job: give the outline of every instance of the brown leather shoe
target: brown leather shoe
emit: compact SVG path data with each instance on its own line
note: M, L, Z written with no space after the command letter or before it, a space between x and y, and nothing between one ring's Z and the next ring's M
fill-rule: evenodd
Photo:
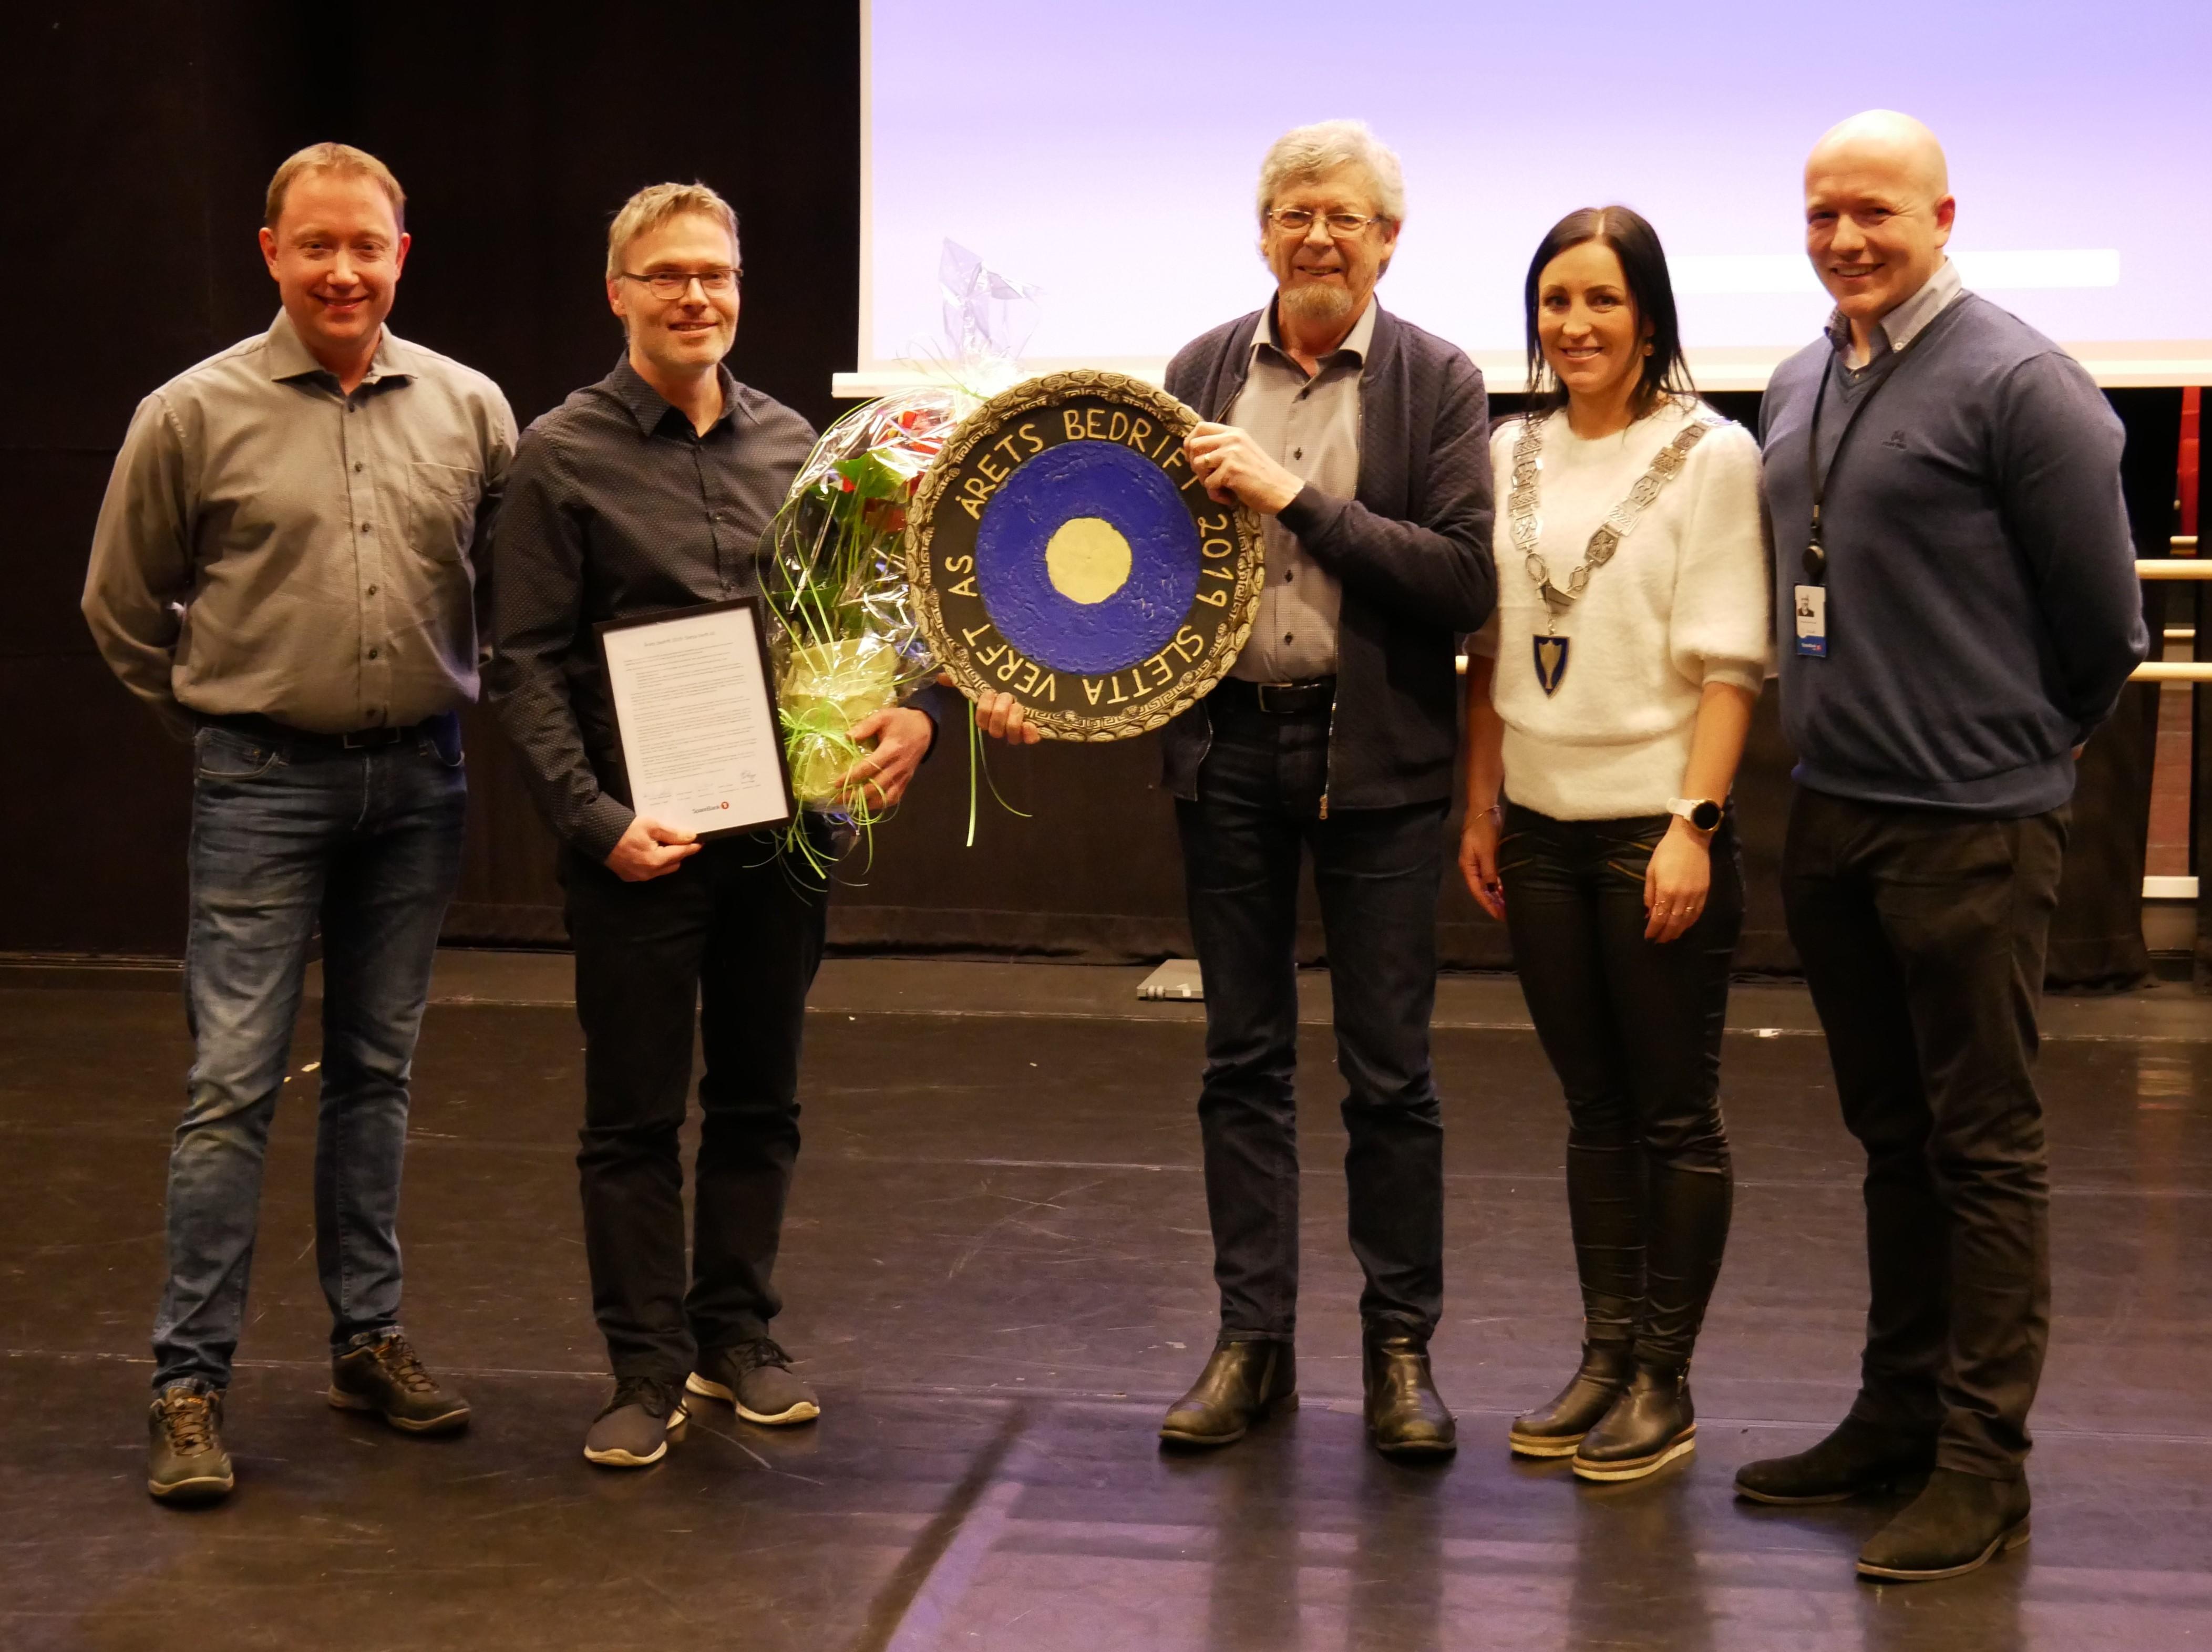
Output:
M1364 1414L1370 1442L1381 1454L1395 1458L1440 1457L1456 1451L1456 1422L1435 1388L1425 1339L1405 1333L1368 1337L1364 1349Z
M1194 1385L1169 1410L1159 1433L1164 1442L1182 1446L1218 1447L1242 1439L1252 1424L1274 1412L1296 1409L1297 1403L1294 1348L1291 1342L1279 1340L1224 1341L1218 1343Z

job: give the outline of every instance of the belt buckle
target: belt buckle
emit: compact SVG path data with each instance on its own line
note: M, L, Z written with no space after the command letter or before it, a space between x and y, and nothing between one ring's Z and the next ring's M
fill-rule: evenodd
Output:
M350 732L339 736L341 748L347 750L371 749L394 743L399 737L399 731L387 728Z
M1277 692L1291 689L1293 685L1287 683L1259 683L1255 684L1256 701L1259 708L1262 713L1271 714L1284 714L1273 701L1273 695Z

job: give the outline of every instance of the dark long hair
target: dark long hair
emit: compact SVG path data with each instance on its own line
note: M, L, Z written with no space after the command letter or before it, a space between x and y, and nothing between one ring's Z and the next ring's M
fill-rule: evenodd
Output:
M1643 359L1641 378L1631 403L1635 416L1642 418L1669 395L1695 397L1696 392L1682 349L1675 301L1664 252L1656 231L1643 216L1624 205L1579 209L1561 219L1542 239L1528 266L1524 288L1529 414L1539 417L1565 404L1568 397L1543 357L1539 332L1540 283L1542 272L1553 259L1571 247L1595 241L1610 247L1619 258L1639 325L1650 325L1650 353Z

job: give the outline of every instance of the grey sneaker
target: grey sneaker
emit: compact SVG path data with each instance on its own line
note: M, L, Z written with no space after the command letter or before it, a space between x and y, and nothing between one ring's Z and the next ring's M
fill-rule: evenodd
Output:
M471 1413L466 1400L445 1391L426 1370L405 1336L396 1327L380 1333L362 1333L334 1357L328 1400L337 1408L378 1412L392 1426L409 1432L432 1433L457 1430L467 1425Z
M586 1460L600 1466L627 1468L650 1466L665 1455L670 1442L682 1439L689 1418L678 1385L672 1380L648 1376L620 1378L611 1400L589 1428L584 1447Z
M789 1357L773 1339L764 1338L729 1348L702 1350L685 1386L690 1393L732 1403L739 1417L756 1424L781 1426L811 1421L821 1414L817 1396L812 1388L789 1371Z
M220 1436L223 1393L198 1378L172 1383L159 1393L149 1410L149 1491L156 1499L176 1503L214 1502L228 1495L234 1485L233 1465Z

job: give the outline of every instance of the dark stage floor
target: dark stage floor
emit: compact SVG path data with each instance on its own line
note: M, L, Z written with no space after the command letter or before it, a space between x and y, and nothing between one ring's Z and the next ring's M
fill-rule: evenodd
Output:
M1212 1307L1192 1099L1200 1044L1194 1007L1135 1004L1136 972L964 964L833 963L817 992L805 1084L808 1133L786 1247L783 1337L824 1395L823 1421L802 1432L757 1430L716 1413L655 1471L595 1472L578 1448L606 1387L587 1306L571 1160L581 1058L560 960L452 957L422 1043L406 1211L411 1333L477 1403L474 1430L447 1442L410 1440L328 1408L307 1185L314 1035L305 1024L270 1165L252 1316L229 1411L240 1489L213 1510L157 1509L142 1491L146 1332L160 1278L161 1171L187 1054L179 1007L168 991L0 990L0 1645L10 1649L2175 1649L2212 1641L2212 1008L2180 993L2054 1005L2043 1071L2056 1157L2057 1332L2039 1416L2034 1542L1960 1582L1877 1589L1853 1581L1850 1559L1887 1509L1754 1509L1729 1495L1738 1462L1809 1442L1849 1400L1862 1287L1855 1169L1802 996L1771 987L1740 992L1724 1081L1741 1178L1735 1238L1696 1372L1702 1447L1684 1469L1607 1491L1507 1459L1507 1416L1553 1391L1578 1330L1559 1178L1563 1129L1553 1086L1509 982L1448 982L1436 1047L1449 1120L1449 1303L1436 1363L1466 1444L1448 1468L1392 1467L1364 1449L1328 1036L1309 1026L1304 1411L1212 1458L1162 1456L1152 1430L1210 1345Z

